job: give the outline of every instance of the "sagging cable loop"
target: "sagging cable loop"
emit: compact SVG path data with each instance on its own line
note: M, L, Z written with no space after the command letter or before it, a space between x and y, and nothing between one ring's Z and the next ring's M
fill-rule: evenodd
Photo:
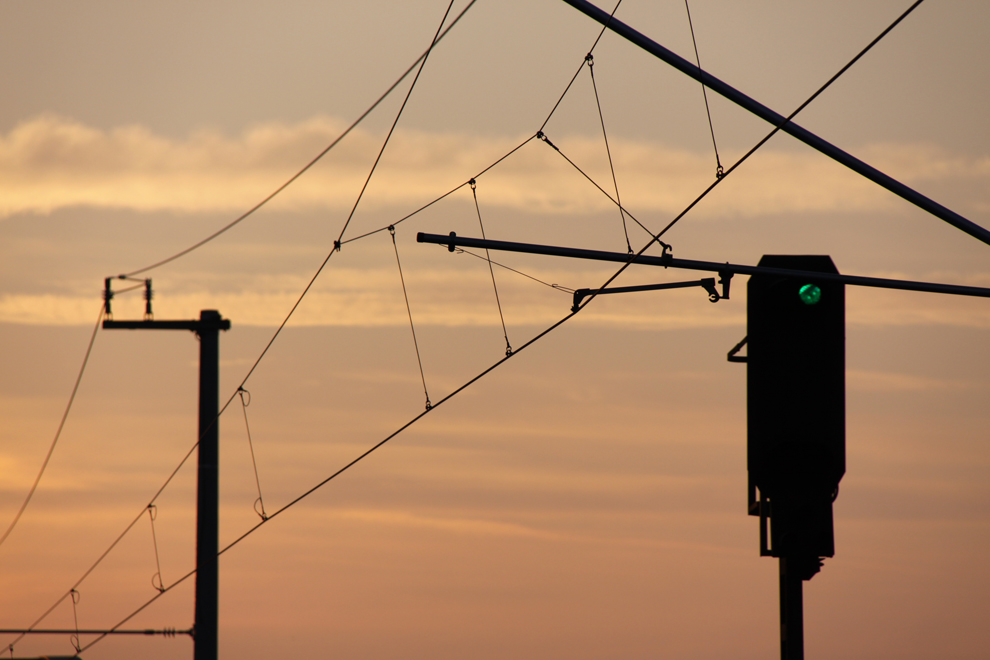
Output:
M430 410L432 406L429 396L416 335L405 283L395 237L395 229L394 225L389 225L388 229L392 242L395 254L408 316L418 364L425 395L425 406L426 410Z
M249 446L256 482L258 497L255 501L253 507L263 522L268 520L268 516L265 510L263 500L258 469L255 456L253 449L253 442L248 421L247 408L251 402L251 393L241 386L237 389L237 394L240 396Z

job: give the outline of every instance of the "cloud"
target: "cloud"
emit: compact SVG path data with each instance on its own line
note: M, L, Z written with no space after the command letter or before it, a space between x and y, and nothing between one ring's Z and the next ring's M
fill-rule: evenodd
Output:
M293 124L272 123L255 125L234 136L203 130L178 139L157 135L139 124L103 130L66 118L46 115L22 122L0 138L0 218L22 213L49 213L59 208L83 206L148 212L162 210L190 213L245 211L273 191L342 132L344 124L332 118L316 117ZM817 153L763 151L727 182L730 194L712 195L701 212L751 217L771 213L814 211L877 211L894 202L890 195ZM462 134L399 130L393 138L363 203L371 207L419 205L462 183L518 144L524 137L504 139ZM533 212L584 213L609 209L611 203L549 147L535 140L478 181L485 203ZM676 213L712 180L710 156L655 143L614 139L612 150L624 202L632 211ZM358 128L278 198L278 203L294 209L338 209L352 205L384 137ZM925 145L877 145L867 149L867 160L911 183L947 180L972 182L982 191L990 181L990 158L965 158ZM605 186L609 178L602 141L585 137L553 136L555 145ZM983 197L972 201L974 209L988 204Z

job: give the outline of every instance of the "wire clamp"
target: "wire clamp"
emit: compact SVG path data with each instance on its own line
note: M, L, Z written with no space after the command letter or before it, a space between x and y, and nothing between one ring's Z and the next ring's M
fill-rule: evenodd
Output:
M394 237L395 233L395 229L394 225L390 225L386 228L390 234L390 235Z
M452 242L447 246L449 252L454 252L456 248L454 241L456 238L456 233L452 231L448 234Z
M585 57L585 61L588 65L589 67L593 67L594 63L594 59L593 54L589 52Z
M339 240L334 240L333 243L333 251L340 252L341 250L341 241Z

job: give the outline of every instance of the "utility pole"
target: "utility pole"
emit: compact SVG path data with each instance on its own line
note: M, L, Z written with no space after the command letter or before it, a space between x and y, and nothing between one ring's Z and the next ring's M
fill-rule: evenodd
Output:
M218 519L219 497L218 490L219 468L218 400L219 392L219 331L231 329L230 320L222 318L217 310L202 310L198 320L154 320L151 311L151 281L145 280L146 313L143 321L116 321L111 318L110 303L112 296L109 277L105 283L105 310L107 318L102 325L103 329L123 329L186 330L196 333L200 342L200 363L198 429L197 522L194 633L194 660L216 660L218 655Z

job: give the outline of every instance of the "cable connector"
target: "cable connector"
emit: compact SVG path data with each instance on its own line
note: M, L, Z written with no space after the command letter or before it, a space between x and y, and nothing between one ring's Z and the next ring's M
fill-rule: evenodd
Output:
M149 278L144 280L145 287L144 292L145 307L144 320L153 320L152 301L153 296L152 285L152 280Z
M107 277L105 280L105 287L103 292L104 308L104 314L106 318L112 320L112 316L111 301L114 297L114 293L111 288L112 277Z
M536 137L544 142L550 146L555 150L559 152L559 148L551 142L543 131L538 131Z

